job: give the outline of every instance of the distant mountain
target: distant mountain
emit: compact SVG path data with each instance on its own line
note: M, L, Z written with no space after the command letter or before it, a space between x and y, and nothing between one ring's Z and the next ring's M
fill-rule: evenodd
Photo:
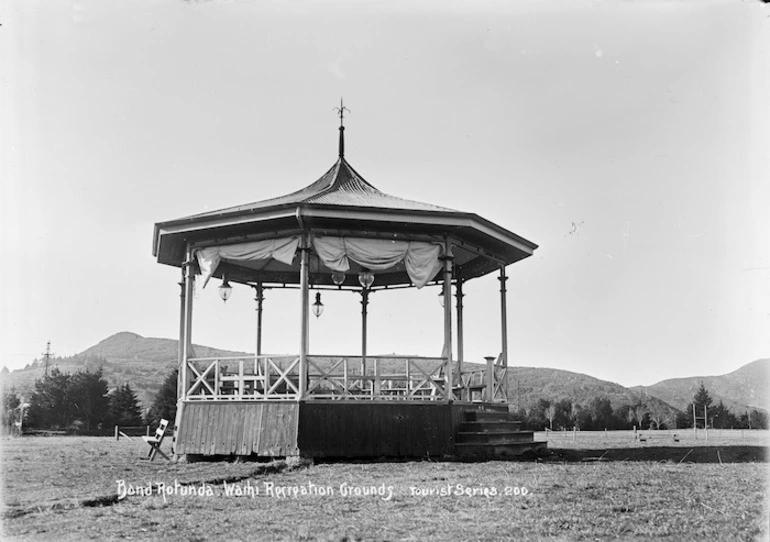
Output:
M59 369L63 372L73 373L87 369L93 371L101 367L110 387L129 383L146 409L150 406L165 377L176 367L178 356L178 341L170 339L148 338L129 332L121 332L111 336L77 355L66 358L54 358L50 365ZM42 378L45 369L42 361L38 361L27 368L1 374L3 390L13 388L20 394L25 395L32 391L35 380ZM246 353L218 349L200 345L193 345L193 355L200 357L233 356L250 355Z
M158 365L165 362L172 370L175 366L178 355L178 341L173 339L153 338L146 338L134 333L126 332L120 332L102 341L77 355L84 358L99 357L107 359L111 365L128 366L139 364L151 363L153 371L160 372L165 375L168 371L159 369ZM194 357L205 357L251 355L247 353L223 350L201 345L192 345Z
M728 374L716 376L705 376L681 378L664 380L648 387L637 386L631 389L638 391L643 391L666 402L683 411L691 401L701 382L705 387L716 404L721 399L730 410L735 413L745 412L749 408L756 408L767 410L770 397L770 359L764 358L752 362Z
M731 410L739 412L747 406L764 407L768 398L768 371L770 359L756 361L728 375L713 377L667 380L646 388L639 387L628 389L618 384L597 379L583 374L554 369L525 367L510 367L508 373L508 390L510 403L525 408L535 404L541 398L552 400L568 399L585 405L596 396L609 398L614 409L625 404L634 405L642 401L649 406L657 405L663 408L684 408L691 399L695 390L702 380L715 400L722 398ZM149 407L167 374L176 366L178 353L176 340L144 337L131 332L122 332L111 336L77 355L67 358L56 358L50 363L64 372L72 373L87 369L92 371L101 367L110 387L128 382L136 392L144 407ZM28 395L33 388L35 381L44 375L43 361L37 361L23 370L0 371L0 381L3 389L13 388L22 395ZM243 356L251 354L193 345L194 355L198 357Z
M641 401L649 407L658 406L664 410L673 411L674 409L663 401L654 397L646 397L643 393L623 387L619 384L601 380L584 374L555 369L526 367L508 367L508 392L509 400L512 405L527 408L534 405L541 398L556 401L563 399L569 399L574 403L586 405L595 397L609 398L614 410L623 405L636 405Z

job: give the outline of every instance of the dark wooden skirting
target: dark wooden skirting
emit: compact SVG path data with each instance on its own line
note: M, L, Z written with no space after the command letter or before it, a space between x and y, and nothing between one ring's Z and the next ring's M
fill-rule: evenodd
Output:
M451 421L451 406L446 403L366 402L341 401L318 402L302 402L300 409L298 443L301 455L312 457L413 457L440 456L451 453L453 448L453 435Z
M457 428L464 420L464 412L468 410L486 409L491 406L476 403L410 402L383 401L374 402L309 401L301 403L299 420L298 445L301 455L312 457L345 458L362 457L439 457L455 454L454 437Z
M175 445L176 455L254 455L268 457L300 455L321 458L401 457L407 458L440 457L455 454L454 437L466 411L500 409L497 405L455 402L333 401L278 402L264 401L201 401L185 403Z

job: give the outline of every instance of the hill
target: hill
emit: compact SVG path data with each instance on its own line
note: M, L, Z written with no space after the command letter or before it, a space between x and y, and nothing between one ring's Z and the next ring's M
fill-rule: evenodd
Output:
M51 365L64 372L73 373L87 369L93 371L101 367L105 378L112 387L128 382L135 391L144 408L149 408L166 375L176 367L178 352L178 340L158 338L147 338L131 332L121 332L107 338L77 355L70 357L53 359ZM31 364L25 369L2 373L2 389L14 388L20 395L27 395L33 388L35 380L42 378L45 369L41 360ZM230 356L249 355L245 353L218 349L200 345L193 345L193 355L201 357Z
M642 401L649 407L658 407L666 412L674 410L669 404L655 397L645 397L643 393L623 387L619 384L601 380L584 374L555 369L527 367L510 367L508 371L508 393L511 404L523 408L531 407L541 398L557 401L568 398L574 403L586 405L595 397L609 398L614 410L623 405L635 405Z
M77 355L67 358L56 358L52 364L64 372L72 373L87 369L92 371L101 367L104 375L111 387L129 382L145 408L150 406L166 375L176 366L178 340L143 337L134 333L122 332L111 336ZM643 394L637 391L632 391L618 384L604 381L582 374L553 369L522 367L510 367L508 375L508 385L510 402L525 408L534 404L541 398L557 401L566 398L585 405L596 396L609 398L614 409L624 404L634 405L639 402ZM25 369L3 374L2 379L5 390L13 386L20 394L27 394L32 390L35 381L43 376L44 368L39 360ZM193 345L194 356L205 357L249 355L245 353L223 350L200 345ZM664 403L653 398L653 402Z
M608 397L615 409L625 404L634 405L642 401L651 406L658 406L663 409L684 408L691 399L695 390L702 380L715 400L723 399L728 407L738 413L747 406L763 408L768 398L768 371L770 359L755 361L730 374L717 377L701 377L667 380L647 388L637 387L631 389L583 374L554 369L526 367L510 367L508 374L508 386L510 403L523 408L533 405L541 398L552 400L569 399L577 403L586 404L595 397ZM101 369L111 387L128 382L135 390L144 407L149 407L165 377L176 366L178 341L172 339L148 338L129 332L122 332L111 336L75 356L54 359L52 364L64 372ZM21 370L1 373L3 389L14 387L20 394L28 394L32 389L35 381L43 376L44 368L42 362L38 361ZM194 356L205 357L250 355L248 353L223 350L201 345L193 345Z
M702 382L716 404L721 400L734 413L744 412L749 408L755 408L767 410L770 397L770 359L765 358L756 360L728 374L715 376L699 376L664 380L646 388L639 386L632 388L637 391L643 391L666 402L683 411L691 401L696 391Z

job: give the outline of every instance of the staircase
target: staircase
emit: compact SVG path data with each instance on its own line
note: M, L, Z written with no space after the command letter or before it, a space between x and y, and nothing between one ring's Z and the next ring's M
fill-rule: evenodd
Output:
M534 442L534 431L521 431L519 421L514 421L510 412L499 410L488 411L472 410L464 411L464 422L459 425L455 437L455 444L456 454L459 458L472 460L501 459L523 459L536 457L544 452L547 447L547 442Z

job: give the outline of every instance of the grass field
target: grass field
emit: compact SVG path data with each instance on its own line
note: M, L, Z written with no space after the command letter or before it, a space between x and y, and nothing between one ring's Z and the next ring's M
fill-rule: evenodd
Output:
M279 540L596 540L659 539L678 540L768 540L766 432L710 434L710 441L680 432L679 442L661 434L640 444L630 432L586 433L537 435L542 440L548 437L551 455L542 461L466 463L440 461L319 463L315 464L199 462L170 464L162 460L145 461L146 446L139 440L117 442L105 437L38 437L2 439L3 540ZM137 494L149 487L150 495Z

